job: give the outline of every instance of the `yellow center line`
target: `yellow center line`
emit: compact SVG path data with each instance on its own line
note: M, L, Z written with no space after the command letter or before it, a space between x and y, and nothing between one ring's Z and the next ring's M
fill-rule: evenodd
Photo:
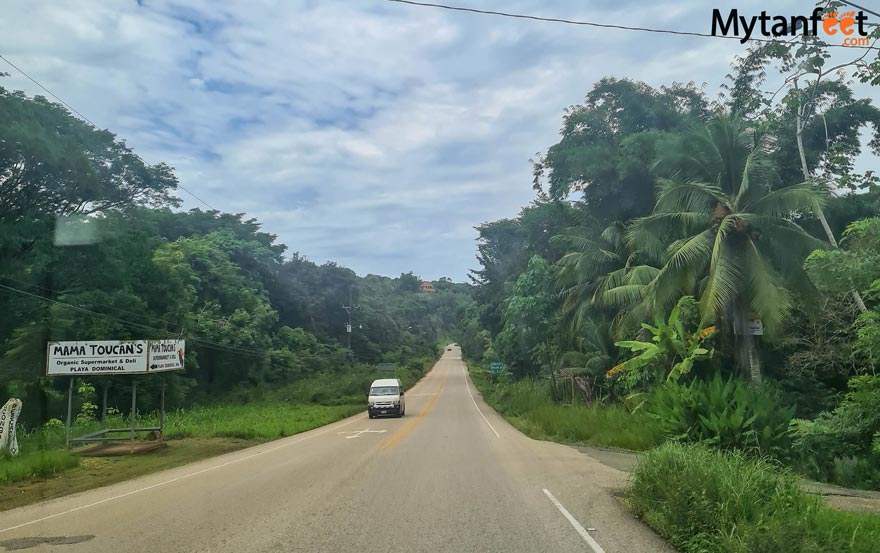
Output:
M389 448L393 448L400 444L403 440L415 431L420 425L425 417L432 409L444 386L448 369L444 374L438 389L434 393L428 403L417 416L381 446L381 449Z

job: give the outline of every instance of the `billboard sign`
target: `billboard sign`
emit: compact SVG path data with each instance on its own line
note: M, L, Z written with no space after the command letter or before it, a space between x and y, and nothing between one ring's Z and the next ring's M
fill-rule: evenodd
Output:
M47 346L47 365L46 374L50 376L73 375L139 374L147 372L147 362L148 342L144 340L100 340L98 341L75 341L49 342Z
M184 368L185 353L185 340L167 339L165 340L149 340L149 347L148 368L149 372L159 372L181 370Z

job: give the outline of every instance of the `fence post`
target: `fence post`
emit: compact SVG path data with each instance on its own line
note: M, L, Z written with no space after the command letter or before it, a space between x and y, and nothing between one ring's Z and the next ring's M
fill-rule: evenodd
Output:
M72 408L72 399L74 383L74 377L71 376L69 383L68 404L67 408L66 429L66 449L70 449L71 428Z
M102 429L106 429L107 423L107 412L108 392L109 382L105 382L103 387L103 391L102 414L101 419Z
M135 439L136 417L136 407L137 385L137 380L133 380L132 389L132 400L130 417L131 419L131 440L134 441Z
M164 375L162 377L161 395L160 398L160 418L159 422L160 430L160 441L164 441L165 410L165 401L166 383Z

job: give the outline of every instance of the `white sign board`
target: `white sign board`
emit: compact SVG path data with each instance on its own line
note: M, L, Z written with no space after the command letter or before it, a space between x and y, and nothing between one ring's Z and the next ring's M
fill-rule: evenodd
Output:
M148 344L146 340L121 341L117 340L105 340L101 341L77 341L49 342L47 348L47 375L93 375L116 374L134 374L147 372L147 356Z
M184 369L185 347L185 340L153 340L149 341L149 349L148 368L149 372L156 372L180 370Z
M755 335L759 336L764 334L762 320L755 319L747 321L747 335Z

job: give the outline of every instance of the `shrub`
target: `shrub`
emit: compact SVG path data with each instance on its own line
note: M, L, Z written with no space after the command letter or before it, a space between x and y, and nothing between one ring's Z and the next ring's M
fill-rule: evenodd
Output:
M810 477L843 485L873 488L880 488L880 450L877 443L880 432L880 376L865 375L850 379L849 390L841 404L834 411L822 413L814 421L798 420L793 422L795 462Z
M800 491L798 478L765 461L747 457L740 453L724 453L704 446L668 443L646 454L636 468L628 495L631 508L674 546L685 552L767 553L781 551L814 552L874 552L880 540L880 519L874 515L837 512L822 505L819 498Z
M708 381L694 380L687 384L668 383L655 389L643 407L647 415L657 422L664 436L676 441L689 442L699 442L726 450L736 449L780 456L790 448L789 424L794 414L795 407L782 405L775 390L768 387L756 387L745 381L733 379L724 379L717 374Z

